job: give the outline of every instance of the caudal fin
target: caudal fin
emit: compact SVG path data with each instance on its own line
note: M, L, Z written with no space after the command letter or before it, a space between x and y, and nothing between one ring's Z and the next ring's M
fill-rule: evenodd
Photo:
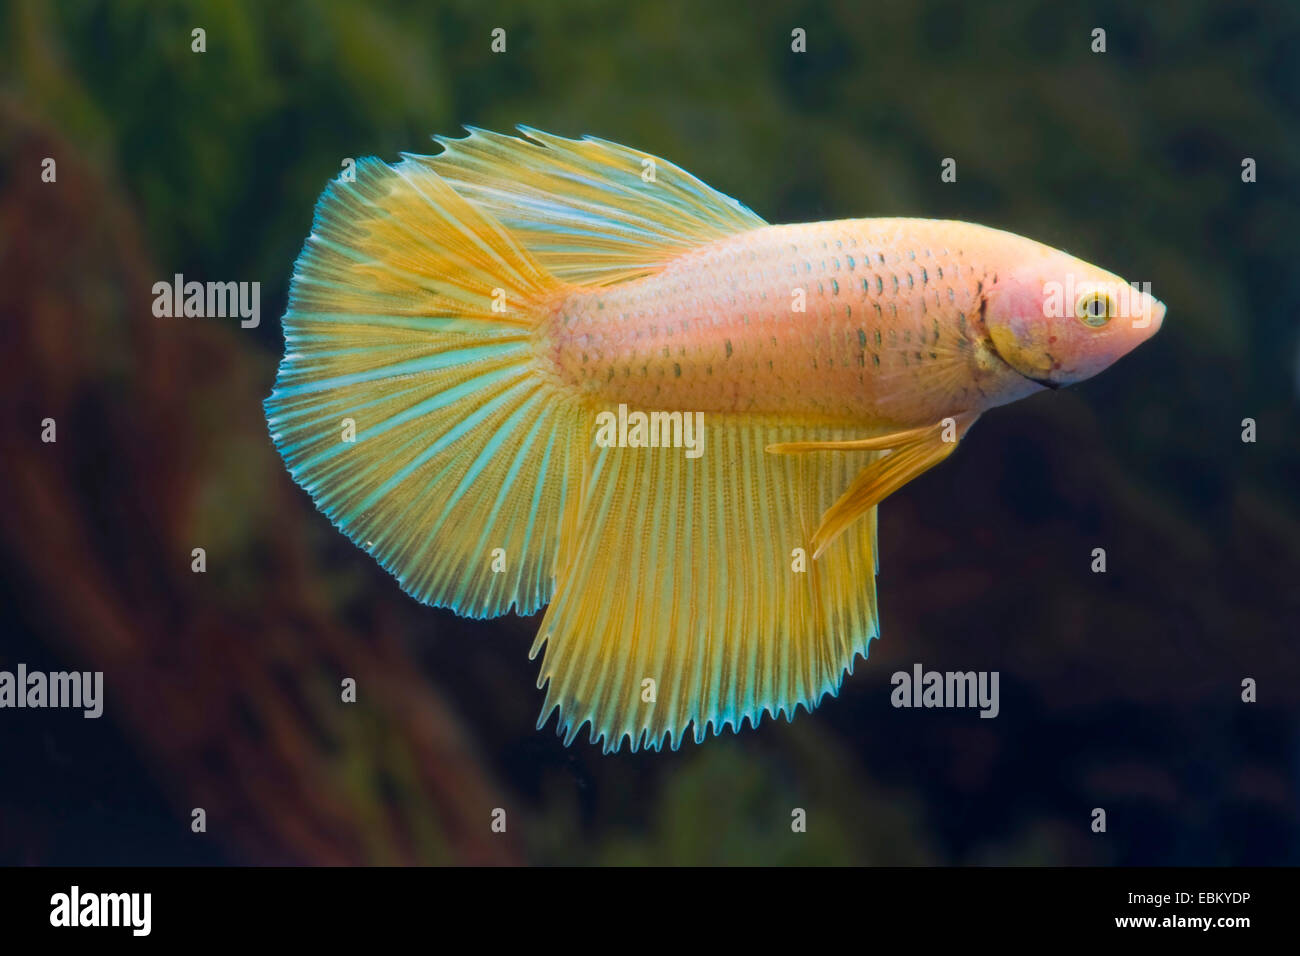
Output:
M291 473L335 525L397 577L403 588L420 600L476 617L533 612L551 599L561 522L585 448L579 429L580 412L536 372L531 335L537 307L557 284L503 227L458 194L432 169L410 158L392 166L370 158L357 164L355 182L334 181L318 202L314 228L297 262L284 324L286 350L272 395L264 402L272 436Z

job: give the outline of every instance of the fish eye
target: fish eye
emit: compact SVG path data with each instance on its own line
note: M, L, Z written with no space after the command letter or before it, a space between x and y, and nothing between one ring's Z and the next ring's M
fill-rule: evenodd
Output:
M1094 291L1081 296L1076 303L1076 315L1084 324L1096 328L1104 325L1115 315L1115 308L1113 300L1107 293L1100 291Z

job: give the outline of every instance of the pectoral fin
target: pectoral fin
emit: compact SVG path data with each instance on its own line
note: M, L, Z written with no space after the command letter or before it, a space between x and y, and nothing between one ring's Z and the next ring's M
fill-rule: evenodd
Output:
M768 446L767 451L778 454L789 454L813 451L890 450L890 454L878 459L862 470L842 495L823 515L811 541L814 559L818 558L840 534L892 493L948 457L976 416L960 416L931 425L858 440L788 443Z

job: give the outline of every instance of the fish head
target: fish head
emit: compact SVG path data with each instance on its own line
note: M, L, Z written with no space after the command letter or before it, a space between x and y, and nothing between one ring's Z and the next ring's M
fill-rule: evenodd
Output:
M1060 251L1039 246L1037 254L1027 256L1009 270L999 272L985 293L984 320L994 352L1017 373L1048 388L1057 388L1087 379L1100 372L1160 330L1166 306L1149 294L1149 283L1127 283L1120 277Z

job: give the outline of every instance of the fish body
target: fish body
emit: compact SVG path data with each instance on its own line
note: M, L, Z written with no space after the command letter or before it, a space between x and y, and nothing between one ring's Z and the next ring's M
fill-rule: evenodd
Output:
M1028 241L974 224L914 219L861 219L761 227L707 244L674 260L659 274L610 288L566 293L539 334L541 350L551 356L556 379L593 401L636 403L647 407L744 414L761 413L885 429L929 424L949 414L992 407L1044 388L999 360L984 326L984 291L1015 258L1017 241L1034 251Z
M999 278L1034 260L1052 261L1057 251L1022 237L965 222L885 218L759 227L683 254L654 276L606 289L567 292L539 333L540 349L551 357L556 378L591 400L723 413L767 413L871 427L900 428L932 423L945 415L982 410L1022 398L1049 385L1016 371L997 354L985 323L986 293L997 289ZM1118 289L1126 285L1119 277L1067 260L1057 268L1090 274ZM1146 306L1158 327L1164 308L1153 301Z
M601 140L568 140L531 130L521 139L476 130L435 156L359 163L355 182L331 184L318 206L315 227L296 265L285 326L286 352L267 411L272 436L293 475L337 526L377 559L416 599L478 617L548 608L531 653L542 656L543 722L556 710L566 744L584 727L606 750L660 746L811 707L839 684L879 631L875 591L877 504L913 478L946 458L984 410L1093 375L1156 332L1165 306L1112 274L1035 241L970 223L913 219L861 219L774 226L669 162ZM604 426L618 413L698 415L704 426L695 455L669 442L610 443Z

